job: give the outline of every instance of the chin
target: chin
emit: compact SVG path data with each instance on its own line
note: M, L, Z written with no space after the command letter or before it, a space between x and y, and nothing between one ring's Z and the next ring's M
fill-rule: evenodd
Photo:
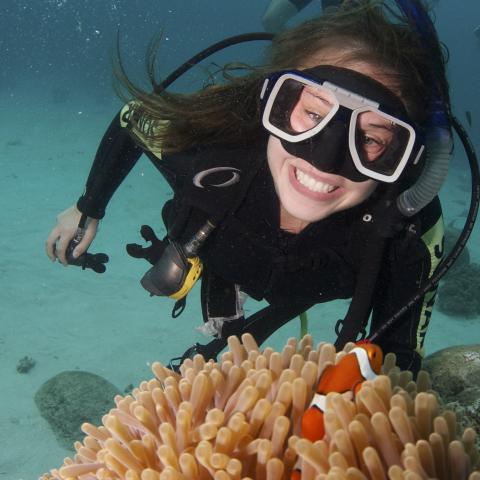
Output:
M319 221L324 219L331 215L338 210L334 208L318 208L318 206L314 209L310 210L301 205L288 205L288 201L282 205L287 212L287 213L293 217L303 222L311 223Z

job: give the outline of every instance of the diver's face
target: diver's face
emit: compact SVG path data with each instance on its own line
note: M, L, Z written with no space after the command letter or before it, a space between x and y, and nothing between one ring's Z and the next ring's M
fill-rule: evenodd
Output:
M267 149L268 164L272 175L275 187L281 206L288 216L304 223L304 224L321 220L337 212L354 207L365 201L373 193L378 183L370 179L355 182L340 175L324 172L305 160L289 153L284 149L280 140L274 136L270 136ZM351 69L382 82L382 72L367 63L342 64L333 58L329 58L311 65L305 65L304 69L320 64L329 64ZM316 120L312 118L307 118L299 112L292 111L292 127L298 122L298 131L304 131L313 127Z

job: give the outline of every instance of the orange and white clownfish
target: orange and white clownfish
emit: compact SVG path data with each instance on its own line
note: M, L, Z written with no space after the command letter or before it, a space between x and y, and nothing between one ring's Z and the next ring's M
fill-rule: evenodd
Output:
M325 436L325 431L323 418L327 394L333 392L342 393L350 391L355 395L364 381L374 379L380 372L383 360L383 354L380 347L372 343L361 343L355 347L335 365L328 366L322 373L318 382L315 394L309 407L302 416L301 431L303 437L313 442L321 439Z
M313 398L308 409L304 413L302 417L301 428L302 437L314 442L323 438L325 434L324 419L324 413L326 406L326 395L333 392L342 393L350 391L355 395L365 380L372 380L379 374L383 361L383 354L381 348L373 343L361 342L354 348L335 365L331 365L325 368L321 375ZM291 475L291 480L301 480L301 471L297 463Z

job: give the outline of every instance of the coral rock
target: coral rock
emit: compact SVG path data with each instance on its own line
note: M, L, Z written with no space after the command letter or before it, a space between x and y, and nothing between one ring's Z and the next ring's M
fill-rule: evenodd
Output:
M80 427L85 421L97 424L101 422L102 415L114 405L113 397L120 392L115 386L101 377L92 373L81 371L64 371L51 378L41 386L35 395L35 402L41 414L49 424L56 436L58 442L67 449L73 449L73 442L83 436Z

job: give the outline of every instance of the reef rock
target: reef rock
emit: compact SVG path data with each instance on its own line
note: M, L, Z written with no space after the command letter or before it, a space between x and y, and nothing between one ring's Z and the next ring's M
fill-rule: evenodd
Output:
M103 378L95 374L83 371L65 371L56 375L44 383L35 394L35 402L42 416L48 422L60 444L69 450L73 449L73 442L83 436L80 427L84 422L100 424L102 416L114 405L114 396L120 393L119 389Z
M457 228L453 226L453 223L450 223L445 229L445 242L444 249L446 254L449 254L451 252L462 232L462 230ZM460 269L470 264L470 254L467 246L465 246L459 256L453 264L451 268L450 273Z
M422 367L430 373L433 389L438 392L446 407L456 412L461 426L465 428L469 426L480 432L480 344L456 346L440 350L425 358Z
M477 294L480 287L480 265L470 261L470 255L467 247L464 248L460 255L452 265L446 276L442 280L438 293L438 297L437 308L445 314L453 316L470 318L475 317L480 315L480 298ZM445 228L445 253L450 253L459 237L462 232L451 224Z
M480 265L475 262L470 264L462 265L448 274L439 289L438 294L438 306L439 310L448 315L470 318L475 317L480 315L480 297L478 294L480 287Z

